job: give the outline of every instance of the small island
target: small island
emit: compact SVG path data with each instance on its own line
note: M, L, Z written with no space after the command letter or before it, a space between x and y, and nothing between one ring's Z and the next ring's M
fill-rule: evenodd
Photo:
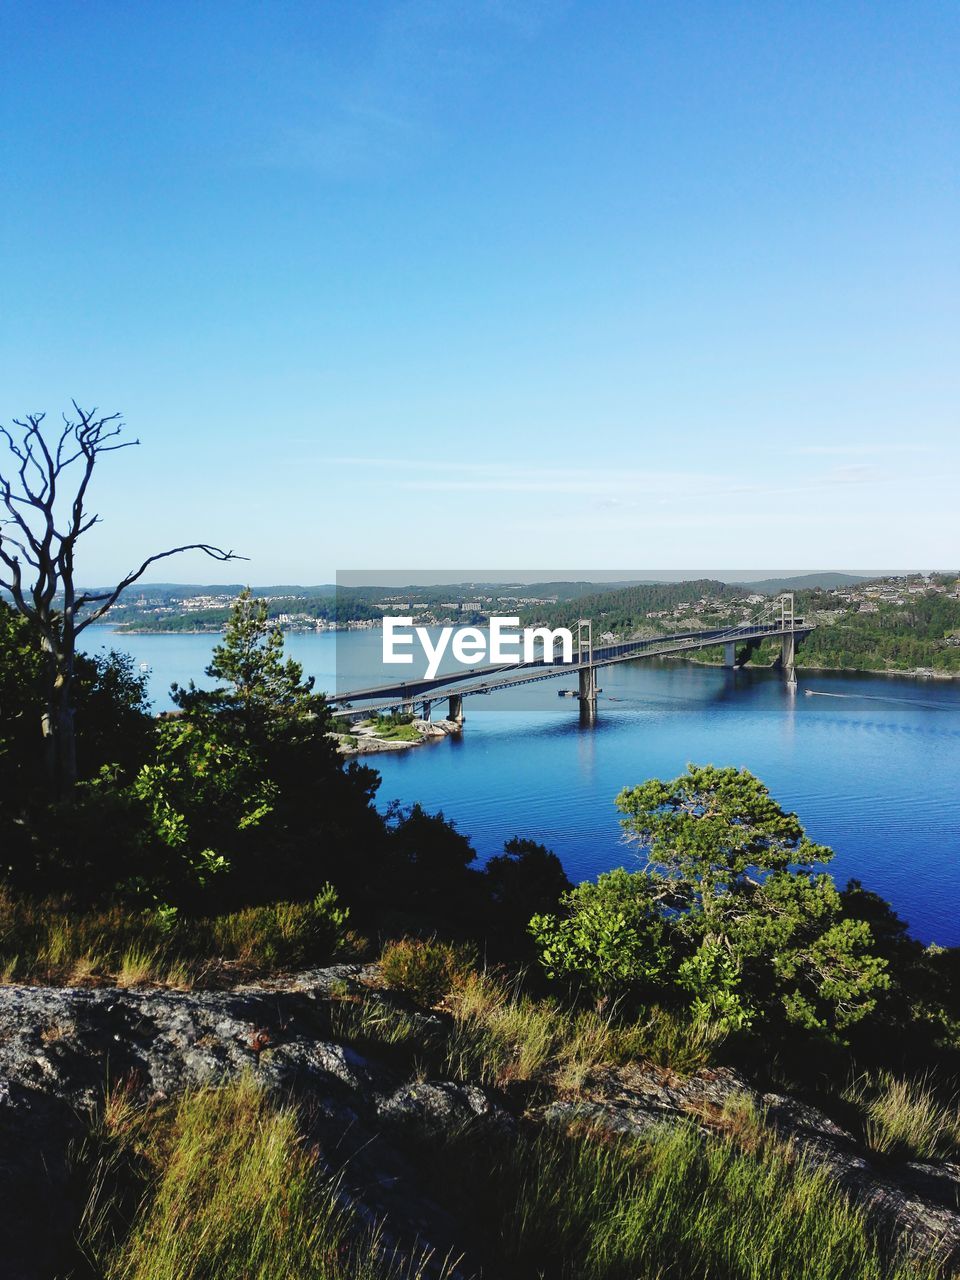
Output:
M379 715L353 723L338 725L331 736L337 740L339 753L344 756L352 756L402 750L461 733L462 723L451 720L429 720L416 717L409 713L396 712L388 715Z

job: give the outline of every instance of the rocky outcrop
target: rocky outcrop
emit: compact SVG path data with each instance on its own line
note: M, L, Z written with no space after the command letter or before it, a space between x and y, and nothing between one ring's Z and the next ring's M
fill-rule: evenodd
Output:
M429 1244L438 1260L458 1256L456 1225L423 1189L422 1176L406 1153L411 1136L450 1132L466 1124L508 1130L518 1122L503 1100L484 1089L447 1080L412 1080L382 1053L360 1052L336 1034L345 999L362 992L365 1001L395 1006L395 997L371 987L376 971L344 964L220 992L0 986L0 1276L14 1280L43 1280L62 1272L62 1259L85 1192L72 1182L68 1150L110 1084L125 1083L145 1101L173 1098L188 1088L216 1084L253 1071L267 1088L308 1100L311 1134L343 1177L344 1193L366 1221L388 1223L382 1240L401 1254ZM825 1169L864 1205L884 1233L897 1232L925 1251L935 1249L945 1258L960 1256L960 1167L941 1162L878 1166L858 1145L853 1135L817 1109L783 1095L761 1092L732 1070L704 1070L684 1078L646 1063L606 1073L577 1100L556 1099L532 1113L532 1119L553 1125L580 1119L611 1133L639 1133L661 1124L693 1123L708 1132L722 1128L731 1101L746 1098L801 1155ZM441 1015L404 1008L430 1042L445 1028Z
M308 1098L311 1127L322 1148L334 1152L351 1202L370 1223L386 1218L392 1229L382 1233L384 1246L401 1251L432 1247L437 1259L457 1255L454 1229L440 1209L418 1193L418 1177L391 1136L412 1125L444 1129L467 1122L508 1120L482 1090L449 1082L413 1083L332 1037L330 996L361 981L359 966L338 966L301 974L295 979L222 992L193 992L0 986L0 1275L7 1280L44 1280L57 1274L80 1204L70 1178L68 1145L84 1131L87 1114L102 1101L107 1085L126 1082L146 1101L168 1099L189 1088L215 1084L254 1071L267 1089ZM425 1034L437 1019L422 1014ZM366 999L390 1000L372 991Z
M882 1233L898 1236L906 1246L948 1262L960 1258L960 1165L944 1162L907 1162L877 1166L859 1147L854 1136L820 1110L787 1096L757 1090L736 1072L727 1068L704 1070L685 1078L648 1064L639 1064L607 1074L587 1100L553 1102L543 1112L546 1122L565 1124L576 1118L608 1133L639 1134L665 1123L694 1122L707 1133L724 1129L726 1116L736 1115L736 1104L746 1102L780 1137L792 1144L799 1157L824 1170L864 1208Z

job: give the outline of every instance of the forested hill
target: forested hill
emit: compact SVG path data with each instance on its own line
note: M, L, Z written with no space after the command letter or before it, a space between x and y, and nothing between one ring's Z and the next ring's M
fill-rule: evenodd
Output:
M865 590L845 599L847 593L809 592L798 597L798 611L817 622L816 628L801 644L798 657L801 666L845 669L907 671L927 669L937 672L960 674L960 599L957 595L959 579L945 576L939 576L928 590L909 592L886 587Z
M930 671L946 674L960 673L960 578L955 574L930 574L857 581L795 592L796 612L817 625L798 650L798 666L851 670ZM726 584L709 578L684 583L640 585L525 610L523 624L544 623L574 627L579 617L593 618L595 643L610 634L620 640L636 635L682 631L775 617L776 595L762 593L759 584ZM755 664L773 661L778 646L764 646L750 658ZM697 657L701 662L719 658L708 651Z
M538 583L466 583L429 586L368 586L345 589L280 587L258 589L271 617L290 629L312 630L318 626L377 625L384 613L413 615L419 623L468 623L481 626L490 614L520 615L522 625L576 626L578 618L592 618L595 644L605 638L660 634L774 618L779 591L794 589L797 613L817 625L798 651L799 666L855 670L928 671L960 675L960 579L956 573L898 576L866 580L850 574L825 573L734 584L707 577L677 582L592 583L588 581L546 581ZM197 588L160 584L136 596L132 593L110 613L110 622L119 629L158 632L221 631L232 607L232 587ZM765 646L750 658L755 664L772 661L775 646ZM705 652L698 659L709 661L715 656Z
M711 579L699 579L685 582L640 584L611 591L599 591L547 606L532 606L521 610L521 624L528 625L538 622L547 622L552 626L575 626L579 618L592 618L596 635L609 632L626 637L651 619L651 615L672 614L686 606L711 616L716 611L725 611L734 599L743 598L746 588Z

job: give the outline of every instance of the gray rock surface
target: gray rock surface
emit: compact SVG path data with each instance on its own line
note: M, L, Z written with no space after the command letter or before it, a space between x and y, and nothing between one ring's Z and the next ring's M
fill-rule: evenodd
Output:
M332 1037L330 996L336 987L357 985L363 975L358 966L338 966L229 992L184 992L103 988L61 989L27 986L0 986L0 1275L6 1280L48 1280L59 1272L77 1212L79 1189L71 1185L67 1147L85 1129L85 1117L102 1099L109 1083L129 1082L144 1100L170 1099L189 1088L217 1084L253 1071L268 1089L309 1099L310 1121L324 1150L334 1152L351 1202L371 1224L386 1216L403 1230L383 1233L384 1247L412 1250L428 1244L439 1259L456 1254L454 1227L437 1206L417 1194L417 1177L390 1136L411 1123L443 1127L479 1117L494 1117L498 1110L481 1090L448 1082L412 1083ZM366 999L389 1001L389 997L370 991ZM423 1014L425 1029L437 1020Z

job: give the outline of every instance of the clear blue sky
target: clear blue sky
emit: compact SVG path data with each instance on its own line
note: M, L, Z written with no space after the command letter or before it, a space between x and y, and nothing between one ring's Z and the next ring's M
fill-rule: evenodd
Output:
M175 580L326 581L337 568L466 568L488 565L811 567L957 565L960 462L960 8L954 3L648 3L451 0L119 4L20 1L0 10L2 129L0 421L40 407L55 415L73 398L123 413L143 445L106 461L94 495L106 522L89 540L83 576L100 581L167 542L201 538L235 546L253 558L241 571L186 557L155 576Z

